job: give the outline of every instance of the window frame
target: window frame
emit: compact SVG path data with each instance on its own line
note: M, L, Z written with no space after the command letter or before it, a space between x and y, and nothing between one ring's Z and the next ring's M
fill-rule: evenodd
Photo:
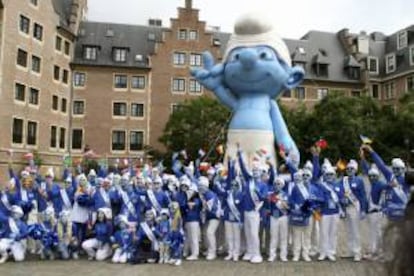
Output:
M34 22L33 27L33 38L38 41L41 42L43 41L44 31L44 27L40 24L36 22Z
M113 79L113 89L117 91L124 91L128 90L128 75L123 73L115 73ZM125 87L117 87L117 78L124 77L125 77Z
M58 147L58 127L55 125L51 125L50 128L50 133L49 148L53 149L57 149ZM54 136L53 134L53 130L55 131ZM53 144L54 142L54 146Z
M62 97L61 100L60 112L64 114L67 114L67 110L68 100L66 98Z
M188 33L188 40L193 41L197 41L199 39L199 35L198 30L189 30ZM195 36L191 35L195 33Z
M23 146L25 142L25 121L24 119L19 117L14 117L13 115L12 120L11 129L12 127L11 134L11 141L12 145L14 145ZM15 135L15 123L14 125L15 120L17 120L21 121L21 131L20 142L16 142L14 141Z
M121 152L126 152L127 148L128 141L127 140L127 131L124 129L112 129L111 132L110 146L111 152L118 152L123 153ZM123 149L114 149L114 133L116 132L125 134L124 135L124 145Z
M197 53L190 53L189 65L193 67L202 67L202 55Z
M177 39L180 40L187 40L188 38L188 30L186 29L179 29L177 33Z
M143 130L138 129L134 129L129 131L129 135L128 148L130 152L137 152L142 151L144 150L145 142L145 131ZM137 144L138 146L138 149L133 149L132 144L132 134L135 133L141 133L142 135L142 140L141 147L139 147L140 144Z
M26 90L27 86L24 84L17 82L15 82L14 91L14 100L20 103L25 103L26 101ZM18 85L21 88L23 88L23 98L21 99L20 100L17 96L16 98L17 94L17 89Z
M397 49L399 50L404 48L407 47L408 43L408 32L405 30L404 30L397 33ZM401 37L402 35L404 40L401 39Z
M297 86L295 89L295 99L299 100L300 101L306 100L307 96L306 98L306 87L304 86ZM299 97L299 95L302 95L303 94L303 97ZM299 91L300 89L300 92L304 92L303 93L299 93Z
M55 94L53 94L52 97L52 102L51 106L52 112L58 112L59 110L59 96ZM55 101L54 101L56 98L56 109L55 106Z
M144 119L145 117L145 104L142 102L134 102L130 103L130 117L134 119ZM134 115L133 112L134 108L133 107L134 105L138 106L142 106L142 114L141 116L139 112L138 115ZM141 109L137 109L138 112Z
M31 71L35 73L35 74L39 74L39 75L41 74L42 64L41 66L42 61L41 57L37 56L32 54L31 59ZM35 62L34 63L35 59L38 65L36 68L34 68ZM37 69L38 67L38 71Z
M85 60L96 61L98 57L98 50L99 48L97 46L85 45L83 47L83 59Z
M87 78L86 72L75 71L73 74L73 86L77 89L81 88L85 88L86 86L86 76ZM83 78L80 78L78 77L82 75L83 75ZM78 84L81 83L81 85ZM79 81L80 80L82 81Z
M84 142L85 132L83 128L72 128L72 132L71 135L72 139L71 144L71 149L74 151L82 151L82 150L84 146ZM81 131L80 146L80 148L76 148L74 147L75 137L75 131Z
M184 77L173 77L172 79L171 86L171 90L173 94L185 94L186 92L186 78ZM180 86L181 81L183 83L183 87L184 88L180 89L181 85ZM177 80L177 88L175 84L175 83ZM178 89L175 89L176 88Z
M396 71L396 57L395 53L390 53L392 54L387 54L385 57L386 69L386 73L388 74L392 73ZM390 66L389 62L390 58L392 59L393 67L392 69L389 68Z
M131 88L131 90L145 90L146 88L146 76L144 75L132 75L131 78L130 82ZM141 87L134 87L134 83L133 80L135 79L139 79L143 80L143 86ZM138 85L140 82L139 80Z
M127 62L128 54L128 50L127 48L119 47L114 47L112 51L112 58L114 62L121 63L125 63Z
M189 81L189 94L194 95L202 95L203 93L203 89L201 85L196 79L192 78L190 78ZM197 89L198 88L200 89Z
M317 100L322 100L326 97L327 97L329 93L329 89L324 87L320 87L318 88L317 89Z
M38 106L39 106L40 89L32 87L30 87L29 90L29 97L28 101L29 105ZM33 98L36 99L35 103L33 103L32 99L34 94L37 96L35 97ZM37 92L37 93L33 93L33 92Z
M72 115L76 117L83 117L85 114L86 105L86 101L83 99L75 99L73 100L72 111ZM79 107L76 106L77 103L82 103L82 113L77 113L74 111L80 110Z
M185 66L187 61L187 53L183 52L175 51L173 53L173 65L176 66Z
M368 59L368 70L370 74L375 74L375 75L379 74L379 61L378 57L369 56ZM376 64L376 66L375 71L372 70L371 65L371 60L374 60Z
M125 101L113 101L112 104L112 117L115 118L126 118L128 115L128 103ZM114 113L117 111L116 106L124 106L125 108L125 114L121 114L119 115ZM119 109L119 111L122 111L122 109Z
M31 22L30 18L22 14L20 14L19 17L19 26L18 28L20 33L26 35L24 36L29 36L30 34L31 26ZM25 27L27 28L22 28ZM24 23L26 24L23 24Z
M59 150L66 150L67 142L66 144L67 136L66 138L67 134L67 129L64 127L59 127L59 140L58 142L59 146ZM63 135L62 134L62 129L63 131ZM62 138L62 136L63 137L63 141ZM62 145L63 143L63 147Z
M20 48L18 48L17 52L16 65L21 68L24 68L26 71L28 68L28 60L29 56L27 51ZM19 55L21 55L21 54L25 55L24 61L24 65L19 63L23 57Z
M27 122L26 129L27 127L26 140L26 146L31 147L35 147L38 145L38 141L39 123L36 121L32 120L28 120ZM34 137L30 137L31 132L29 129L29 128L31 124L33 125L34 123L35 127L34 144L30 143L29 139Z

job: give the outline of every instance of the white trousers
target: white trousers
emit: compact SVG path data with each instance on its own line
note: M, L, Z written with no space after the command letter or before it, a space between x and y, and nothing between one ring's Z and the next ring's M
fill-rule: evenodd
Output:
M117 248L114 253L112 258L112 262L115 263L126 263L127 261L127 257L128 257L126 252L122 252L122 249L118 248Z
M311 245L311 229L310 225L306 226L292 226L293 246L293 253L294 257L299 257L302 251L302 256L307 257L305 256L309 256L309 253Z
M229 257L230 256L234 256L238 257L240 254L241 233L241 228L240 223L236 222L225 221L225 234L228 252Z
M186 238L184 246L184 252L188 252L190 249L191 253L191 256L199 257L199 246L201 231L199 222L186 222L185 224L185 228Z
M86 251L89 257L94 257L98 261L102 261L109 257L112 253L112 251L111 247L109 243L104 244L101 248L100 246L100 242L95 238L90 239L86 240L82 243L82 248Z
M360 229L360 212L359 208L356 208L352 206L346 208L346 217L347 237L348 251L354 256L361 256L361 252Z
M27 248L26 240L16 241L15 241L11 239L3 238L4 239L0 239L0 254L2 257L6 254L8 250L10 250L13 256L15 261L18 262L23 261L25 258L26 246Z
M367 216L368 223L369 227L369 239L368 252L372 254L376 254L379 253L381 246L380 247L382 236L382 228L384 223L383 221L383 217L382 212L377 212L373 213L369 213Z
M337 234L339 219L339 214L334 214L330 215L322 215L321 222L320 240L321 246L321 250L320 254L323 255L327 256L332 255L332 256L336 255L337 239Z
M206 235L207 245L207 254L211 256L215 256L217 251L216 231L217 231L219 224L220 221L217 219L211 219L207 221Z
M260 248L259 232L260 224L260 216L259 212L255 211L245 211L244 214L244 225L246 241L246 252L249 256L254 257L261 257Z
M272 216L270 219L270 234L269 257L277 257L277 251L278 245L280 248L280 254L281 258L287 258L288 231L288 217L284 216L277 218Z
M309 222L311 230L311 246L310 251L314 252L312 253L316 253L320 252L320 221L316 220L312 215Z

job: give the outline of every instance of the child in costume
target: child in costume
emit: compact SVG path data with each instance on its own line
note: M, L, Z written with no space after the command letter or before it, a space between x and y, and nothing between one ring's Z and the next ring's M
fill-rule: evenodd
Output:
M111 238L112 246L115 251L112 258L112 263L127 263L128 259L130 253L133 240L133 232L129 227L129 223L126 215L120 215L116 218L118 229Z
M160 246L160 255L159 262L160 264L164 263L168 263L169 259L169 241L168 241L171 230L170 219L170 215L168 209L163 209L160 214L157 225L158 231L159 232L161 236L159 240Z
M41 242L42 246L40 255L41 259L46 259L53 260L55 259L55 255L58 250L59 241L58 238L58 234L56 233L55 216L54 210L52 206L50 206L42 213L43 220L40 224L42 236L41 237Z
M58 251L62 259L67 260L71 257L75 259L78 254L77 252L78 246L78 241L75 236L72 236L72 223L70 219L70 212L72 212L68 210L64 210L60 212L57 224L57 232L59 240Z
M169 234L168 240L170 253L170 258L169 262L171 265L180 266L182 262L183 253L184 245L184 235L182 227L182 220L179 203L174 201L171 204L171 213L172 217L171 222L171 230Z

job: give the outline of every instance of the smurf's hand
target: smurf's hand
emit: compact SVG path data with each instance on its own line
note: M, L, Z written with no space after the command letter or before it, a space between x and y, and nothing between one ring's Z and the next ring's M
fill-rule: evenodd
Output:
M220 63L215 65L214 64L214 58L210 52L203 52L203 68L191 68L191 75L202 85L206 88L214 92L218 90L218 88L223 87L222 81L223 79L224 65Z

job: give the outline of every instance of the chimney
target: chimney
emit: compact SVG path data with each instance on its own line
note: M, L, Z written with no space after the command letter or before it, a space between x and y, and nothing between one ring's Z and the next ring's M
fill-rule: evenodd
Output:
M69 25L70 29L75 30L78 22L79 11L80 7L80 0L73 0L71 6L69 21Z
M192 7L192 0L186 0L185 3L185 7L186 9L190 9L191 11Z

